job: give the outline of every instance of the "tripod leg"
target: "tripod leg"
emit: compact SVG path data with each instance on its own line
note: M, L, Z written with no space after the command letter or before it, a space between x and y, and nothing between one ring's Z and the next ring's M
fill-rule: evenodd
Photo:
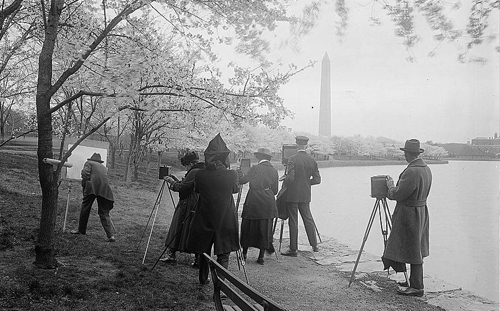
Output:
M145 252L143 257L142 264L144 264L146 256L150 242L154 227L155 222L159 208L159 204L158 203L156 210L155 215L153 220L149 237L147 243Z
M278 218L275 218L274 221L272 232L273 234L273 237L276 229Z
M175 204L171 189L168 187L167 187L169 191L169 192L172 202L174 209L176 206L176 204Z
M284 221L282 218L281 223L280 235L279 242L279 247L278 251L281 251L282 240L283 236L284 225Z
M354 278L355 273L365 244L369 235L376 213L380 206L379 204L379 200L378 198L374 206L363 238L362 244L355 263L350 279L348 287L350 286Z
M404 271L404 274L407 285L410 286L410 283L408 277L407 271Z
M322 240L319 232L317 228L316 223L314 223L314 225L317 235L319 239L320 243L322 243Z
M65 232L66 225L68 212L69 207L69 203L71 190L71 182L68 182L69 184L67 198L67 202L66 207L64 220L63 227L63 232Z
M157 205L159 205L160 202L163 194L164 187L166 183L164 180L160 189L156 200L154 204L147 222L143 231L140 238L136 248L136 252L138 250L148 226L152 216L154 212Z

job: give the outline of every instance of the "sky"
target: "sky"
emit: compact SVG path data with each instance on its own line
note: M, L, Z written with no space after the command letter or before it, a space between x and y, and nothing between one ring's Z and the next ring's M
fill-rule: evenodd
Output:
M437 44L425 25L416 25L421 40L411 52L415 59L414 63L407 60L409 54L394 33L394 25L381 10L363 6L358 2L347 2L350 9L347 32L341 40L334 34L336 17L332 6L322 10L318 24L310 34L291 45L283 46L284 38L278 28L273 39L273 51L269 57L280 59L284 62L292 62L301 67L312 61L318 61L313 68L309 68L295 76L280 91L280 96L284 98L285 106L294 112L296 118L284 120L282 124L297 132L305 132L318 135L321 70L321 62L326 52L330 60L331 84L332 136L381 136L403 141L414 137L422 141L465 143L475 137L492 137L496 131L500 135L500 86L499 53L494 50L498 46L499 22L498 12L492 13L489 33L497 34L497 40L474 50L473 56L485 57L489 61L484 64L458 62L458 55L465 41L442 44L435 50ZM452 15L458 29L465 27L470 6L469 1L463 1L461 9ZM369 16L381 17L382 26L370 26ZM430 51L437 53L435 57L427 57Z

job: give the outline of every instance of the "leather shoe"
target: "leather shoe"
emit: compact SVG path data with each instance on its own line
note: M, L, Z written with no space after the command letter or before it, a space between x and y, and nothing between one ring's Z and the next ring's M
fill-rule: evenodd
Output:
M77 230L71 230L70 233L73 234L84 234L82 233Z
M319 247L316 245L312 247L314 253L315 252L319 252Z
M261 265L264 265L264 258L258 258L256 262Z
M293 257L297 257L297 250L293 250L289 249L285 252L282 252L281 255L286 256Z
M409 286L408 282L404 281L402 282L396 282L398 286L405 287L409 287Z
M422 297L424 294L424 290L422 289L417 289L409 287L408 288L402 289L397 289L397 294L407 296L413 296Z
M117 239L113 236L112 236L108 238L108 242L115 242L116 240Z

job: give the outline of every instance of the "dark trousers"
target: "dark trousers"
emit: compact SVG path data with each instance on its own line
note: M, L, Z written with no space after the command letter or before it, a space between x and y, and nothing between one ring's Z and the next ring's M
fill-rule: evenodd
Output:
M111 221L109 213L113 207L114 202L106 199L102 197L94 195L88 195L83 198L82 203L79 221L78 231L83 234L86 234L87 225L90 213L94 201L97 197L98 207L98 214L100 218L103 227L105 231L108 238L114 235L115 233L114 227Z
M199 254L199 282L202 284L206 284L208 280L209 270L209 265L208 261L203 254ZM229 257L230 253L223 253L225 254L221 254L217 255L217 262L225 268L228 269ZM211 255L211 251L207 251L206 254Z
M317 240L316 236L315 225L310 209L310 202L287 202L289 217L288 223L289 227L290 241L290 249L294 251L298 250L298 213L300 212L309 242L309 244L313 247L317 245Z
M423 264L410 264L410 287L417 289L424 289L423 276Z

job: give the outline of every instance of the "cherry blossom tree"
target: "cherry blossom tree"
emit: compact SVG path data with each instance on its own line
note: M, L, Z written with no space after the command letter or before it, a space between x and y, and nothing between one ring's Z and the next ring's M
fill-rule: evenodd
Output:
M277 94L280 85L286 82L297 70L292 68L288 71L271 75L265 71L251 72L235 67L235 75L227 88L216 71L203 66L196 67L197 53L188 52L194 50L203 51L208 58L213 57L209 47L217 38L215 30L219 27L233 27L237 38L242 39L241 50L260 41L256 29L272 29L277 21L287 21L283 4L276 5L273 1L262 1L251 5L245 1L233 1L183 2L176 4L166 1L141 1L137 0L104 2L100 11L97 2L52 0L47 7L45 1L39 2L39 8L43 41L39 61L36 101L38 128L38 153L39 175L42 192L42 209L38 239L35 246L36 256L35 263L41 267L52 267L56 265L53 242L57 208L58 188L62 164L81 141L97 130L117 113L126 109L142 109L146 111L181 110L200 117L201 122L207 122L203 117L207 113L230 121L245 120L273 125L288 114ZM62 163L55 169L43 162L43 158L53 158L52 148L53 118L56 112L82 97L97 97L102 97L101 104L114 108L109 115L80 137L76 143L61 157ZM178 52L162 59L166 66L155 66L144 86L139 83L144 73L144 68L151 68L164 46L158 45L150 14L155 12L159 13L169 21L171 33L174 37L184 39L177 44ZM67 93L63 93L63 86L77 82L80 75L92 73L101 83ZM193 57L179 57L185 60L180 67L174 62L183 52ZM192 29L202 29L208 32L207 36L192 34ZM262 52L260 48L250 51L256 55ZM172 100L154 100L158 97L172 98ZM160 5L161 10L154 7L155 3Z

